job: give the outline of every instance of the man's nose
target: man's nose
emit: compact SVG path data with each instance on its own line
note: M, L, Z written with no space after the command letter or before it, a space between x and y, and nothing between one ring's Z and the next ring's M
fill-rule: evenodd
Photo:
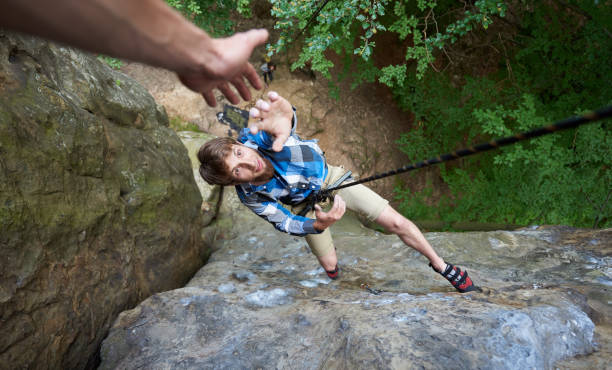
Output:
M255 170L257 167L257 160L256 156L252 155L250 155L247 157L247 161L251 169Z
M245 168L251 170L255 170L256 168L256 164L255 160L249 160L244 162L243 161L242 166Z

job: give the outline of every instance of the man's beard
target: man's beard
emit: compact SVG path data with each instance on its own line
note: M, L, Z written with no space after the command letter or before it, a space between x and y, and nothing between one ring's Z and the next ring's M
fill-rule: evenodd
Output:
M260 155L264 167L263 172L250 182L258 183L259 182L268 182L273 177L274 173L274 168L272 164L268 159L263 156Z

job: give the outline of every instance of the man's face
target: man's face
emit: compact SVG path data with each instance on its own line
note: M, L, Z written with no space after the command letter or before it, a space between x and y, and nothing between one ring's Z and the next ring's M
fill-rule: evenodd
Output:
M234 181L233 182L238 184L245 183L250 183L256 185L260 185L268 181L272 178L274 171L272 164L267 159L263 157L255 150L240 144L232 145L232 151L225 160Z

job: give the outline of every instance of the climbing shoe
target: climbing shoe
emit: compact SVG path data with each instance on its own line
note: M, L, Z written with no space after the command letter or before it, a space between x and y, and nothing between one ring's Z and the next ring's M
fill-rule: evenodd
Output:
M335 268L335 269L331 271L326 271L327 274L330 279L335 280L339 277L339 269L337 264Z
M480 291L480 289L474 285L472 281L468 275L467 271L462 271L458 266L454 266L447 262L447 268L442 272L438 272L430 263L429 266L444 277L461 293L473 291Z

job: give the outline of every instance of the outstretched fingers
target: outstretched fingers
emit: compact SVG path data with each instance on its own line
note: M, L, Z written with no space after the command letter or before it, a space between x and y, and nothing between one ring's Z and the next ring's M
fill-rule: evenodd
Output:
M249 127L252 134L256 134L260 130L265 130L267 126L268 122L267 121L268 115L270 108L270 104L260 99L256 103L255 107L251 108L249 112L250 117L255 119L255 121L251 123Z
M278 100L280 97L280 96L277 92L273 91L270 91L268 94L268 98L273 102Z
M257 134L260 128L260 126L263 126L262 122L258 119L261 117L260 111L256 108L252 107L249 112L250 117L256 120L254 121L249 125L250 131L253 134Z
M256 89L260 90L263 85L256 70L248 61L254 48L264 43L268 37L268 32L263 28L235 34L226 38L211 39L205 46L201 53L208 56L206 64L198 71L177 71L181 82L191 90L201 93L209 106L214 107L217 103L213 90L218 89L233 104L238 104L241 96L246 101L251 100L251 93L245 79ZM231 83L237 91L229 87Z
M269 92L268 97L269 101L258 100L253 108L248 112L253 119L249 125L250 130L252 134L256 134L261 130L265 131L274 137L272 149L277 152L281 151L285 143L291 134L292 126L293 111L290 103L275 92Z
M279 152L281 151L285 143L289 137L289 136L288 132L287 134L282 133L284 134L279 134L275 136L275 139L273 143L272 148L274 151Z

